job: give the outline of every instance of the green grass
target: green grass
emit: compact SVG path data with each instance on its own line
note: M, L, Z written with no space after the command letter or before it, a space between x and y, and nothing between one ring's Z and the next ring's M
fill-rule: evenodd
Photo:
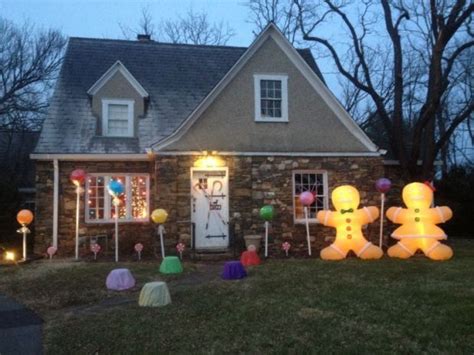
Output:
M455 257L447 262L433 262L419 256L406 261L388 259L366 262L352 258L341 262L326 262L316 259L271 260L250 270L248 278L240 281L221 281L218 276L219 267L207 267L186 263L186 274L165 278L157 272L158 263L128 263L120 264L131 269L139 282L137 290L117 294L105 290L104 283L107 273L117 265L110 263L41 262L15 268L0 268L0 291L16 298L39 312L45 319L45 350L51 354L74 353L191 353L270 353L315 353L474 353L474 240L454 244ZM137 303L139 288L143 283L160 278L169 283L173 304L163 308L139 308ZM93 306L105 301L130 300L115 306ZM215 278L204 278L206 272L214 272Z

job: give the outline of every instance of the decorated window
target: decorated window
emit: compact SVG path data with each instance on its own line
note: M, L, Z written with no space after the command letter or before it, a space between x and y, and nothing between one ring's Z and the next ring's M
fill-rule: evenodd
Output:
M119 137L131 137L134 135L133 128L133 113L134 101L130 100L102 100L103 108L103 114L102 131L104 136Z
M288 107L287 76L283 75L254 75L255 97L255 120L263 122L288 122Z
M124 184L125 192L120 198L121 202L118 209L118 213L119 221L128 222L139 222L148 221L149 209L149 176L145 174L112 174L108 175L96 174L92 174L87 176L86 187L86 222L91 223L110 223L114 222L115 214L115 207L113 206L112 199L107 190L108 183L112 179L120 181Z
M315 171L301 170L293 172L293 187L294 221L297 223L304 223L304 209L299 200L299 195L303 192L308 191L314 194L314 202L308 208L308 217L311 223L317 222L316 216L318 211L328 208L328 190L327 173L324 171Z

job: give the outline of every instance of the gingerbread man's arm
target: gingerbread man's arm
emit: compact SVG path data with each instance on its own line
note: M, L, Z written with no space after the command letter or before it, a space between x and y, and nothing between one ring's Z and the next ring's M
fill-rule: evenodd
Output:
M449 207L445 206L442 206L438 207L430 208L429 213L429 214L431 218L435 224L442 223L446 222L447 220L451 219L453 214L451 209Z
M409 217L409 211L410 210L399 207L391 207L387 210L386 215L386 217L391 221L394 223L399 223L397 224L405 223Z
M363 225L374 222L379 216L379 210L377 207L373 206L368 206L370 207L364 207L356 211L357 215L358 218L361 224Z
M322 210L317 213L317 218L319 222L326 226L335 227L336 227L335 218L335 213L331 211L327 210Z

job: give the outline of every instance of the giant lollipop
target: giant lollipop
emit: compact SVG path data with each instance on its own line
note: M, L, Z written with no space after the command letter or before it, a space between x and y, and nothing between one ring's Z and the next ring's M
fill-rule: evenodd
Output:
M304 211L306 228L307 239L308 251L308 255L310 256L312 255L310 239L309 225L308 216L308 208L314 201L314 196L311 192L307 191L305 191L300 194L299 198L301 203L304 207Z
M385 178L381 178L376 181L376 182L375 186L377 190L377 191L381 193L381 207L380 230L379 241L379 245L380 249L382 247L383 231L384 208L385 193L389 191L391 187L391 182L389 179Z
M166 221L168 216L168 213L163 209L155 209L151 214L151 218L154 223L159 225L158 226L158 230L160 237L161 251L162 257L164 260L165 256L164 243L163 232L164 228L163 225Z
M113 204L115 207L115 217L114 215L115 223L115 261L118 262L118 247L119 249L118 240L118 206L119 206L121 202L119 196L124 193L124 187L122 183L120 181L116 180L111 180L108 185L108 191L111 196L112 196L113 200Z
M23 260L27 260L27 246L26 235L30 233L30 231L28 227L27 226L32 222L34 217L32 212L30 210L24 209L20 211L19 211L17 215L17 220L18 222L22 227L16 231L19 233L23 234Z
M259 213L261 218L265 221L265 257L268 257L268 236L269 222L273 219L275 214L273 206L270 205L266 205L261 208Z
M86 177L86 172L81 169L76 169L70 173L70 179L76 187L76 214L75 237L75 259L78 260L79 258L79 230L80 208L80 195L85 190L81 187Z

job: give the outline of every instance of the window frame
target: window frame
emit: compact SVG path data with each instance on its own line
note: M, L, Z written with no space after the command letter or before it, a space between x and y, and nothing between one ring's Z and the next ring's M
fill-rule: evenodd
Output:
M292 170L292 199L293 209L292 211L294 224L304 224L306 223L304 218L296 218L296 211L295 200L296 196L295 191L295 174L319 174L323 176L323 207L326 211L329 207L329 193L328 178L328 174L327 170L309 169L305 169L303 170ZM321 222L316 218L308 218L308 222L311 224L318 224Z
M112 198L107 191L108 184L112 176L124 176L126 180L124 188L125 188L125 192L129 197L131 194L131 177L138 176L146 178L146 189L147 217L134 219L131 215L131 198L127 198L126 210L127 218L125 219L118 219L118 223L138 223L149 222L150 210L150 174L146 173L119 173L121 172L113 173L108 172L106 173L91 173L87 174L85 185L85 224L108 224L116 222L112 215L111 200ZM89 177L104 177L104 219L93 219L89 218Z
M254 74L254 90L255 112L255 122L288 122L288 75L284 74ZM281 81L281 92L282 96L281 101L281 117L263 117L261 114L261 80L266 80Z
M134 137L134 107L135 101L127 99L102 99L102 136L109 137L125 138L130 137ZM113 135L109 134L108 130L109 110L110 105L128 105L128 118L127 135Z

